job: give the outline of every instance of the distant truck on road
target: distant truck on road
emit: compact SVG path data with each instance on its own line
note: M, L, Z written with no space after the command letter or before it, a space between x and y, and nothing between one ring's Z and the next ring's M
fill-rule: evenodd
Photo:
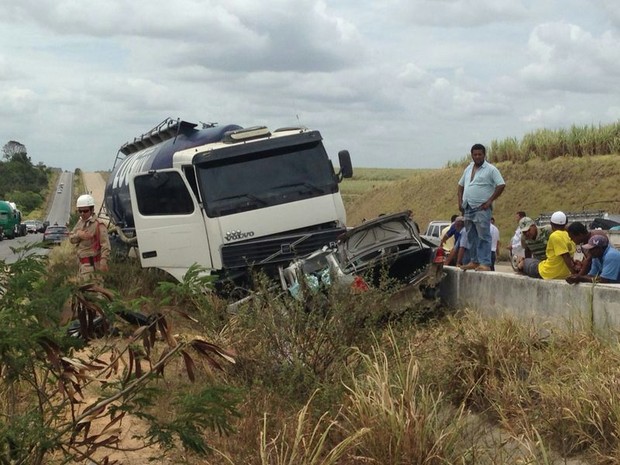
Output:
M15 203L3 200L0 200L0 229L1 227L0 238L3 237L10 239L12 239L18 236L26 236L26 228L25 224L22 224L22 218L21 211L17 207Z
M237 125L199 127L186 121L167 119L148 132L121 147L112 173L106 185L104 205L105 211L123 238L128 241L136 240L142 266L162 268L181 282L190 267L196 263L222 278L238 280L247 277L248 270L257 268L275 272L278 266L334 242L346 229L346 217L338 182L353 175L349 152L339 151L340 171L336 173L323 145L319 131L299 127L270 130L263 126L244 128Z

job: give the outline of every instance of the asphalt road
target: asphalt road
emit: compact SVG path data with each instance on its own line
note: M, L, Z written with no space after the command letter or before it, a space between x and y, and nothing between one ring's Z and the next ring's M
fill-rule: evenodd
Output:
M71 190L73 182L73 174L68 172L62 172L55 190L53 200L46 220L52 224L56 223L60 225L68 223L71 209ZM4 260L7 263L14 263L20 257L29 254L35 253L43 255L49 253L49 249L37 247L27 251L23 249L28 247L37 242L42 242L43 238L43 233L35 233L9 240L9 239L0 240L0 260ZM60 186L61 183L65 185L61 190Z
M515 273L512 267L508 261L504 261L506 262L497 262L495 265L495 270L499 272L511 273Z
M68 223L70 215L71 209L73 177L73 173L67 172L62 172L56 187L55 196L52 202L47 218L50 224L55 224L62 225ZM64 187L60 188L61 183Z

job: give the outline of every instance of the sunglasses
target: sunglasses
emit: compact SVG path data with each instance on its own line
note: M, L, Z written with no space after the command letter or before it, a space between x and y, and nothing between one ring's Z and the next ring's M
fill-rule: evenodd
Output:
M78 213L89 213L90 211L90 209L77 209Z

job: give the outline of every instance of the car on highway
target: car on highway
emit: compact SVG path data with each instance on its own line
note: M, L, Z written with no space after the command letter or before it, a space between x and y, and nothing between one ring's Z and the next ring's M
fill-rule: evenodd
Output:
M60 244L61 242L69 237L69 229L65 226L51 225L48 226L43 235L43 243L50 245Z
M26 230L28 233L29 234L33 234L37 232L37 222L34 220L27 220L23 222L26 226Z
M24 223L26 226L27 233L33 233L42 232L44 231L44 227L42 222L38 220L26 220Z

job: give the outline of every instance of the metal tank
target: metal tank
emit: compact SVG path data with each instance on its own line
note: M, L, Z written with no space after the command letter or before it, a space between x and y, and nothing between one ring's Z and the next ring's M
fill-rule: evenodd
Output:
M135 227L130 198L128 181L132 174L140 173L172 167L174 154L182 150L211 143L222 141L226 132L241 129L241 126L232 124L222 126L204 125L198 130L197 124L168 118L148 132L123 145L119 150L112 173L108 180L105 190L104 205L107 214L115 225L123 229L131 229Z

